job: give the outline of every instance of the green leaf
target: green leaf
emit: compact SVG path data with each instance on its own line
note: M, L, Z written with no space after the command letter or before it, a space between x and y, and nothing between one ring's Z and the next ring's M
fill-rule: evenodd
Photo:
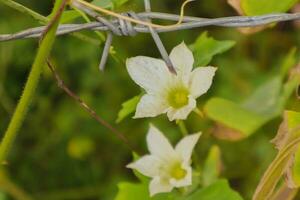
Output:
M92 3L93 4L100 7L104 8L109 9L117 8L128 2L130 0L96 0L92 1Z
M173 200L177 199L171 194L173 193L159 194L158 194L151 198L149 192L149 182L140 183L136 183L122 182L123 183L119 183L118 186L119 190L117 195L115 198L115 200L161 200Z
M287 75L291 68L293 68L297 63L296 55L297 51L297 48L292 48L289 52L288 54L283 61L281 69L281 76L284 77Z
M144 200L150 199L149 196L149 194L147 186L145 184L139 183L136 184L124 182L125 183L119 183L118 186L119 191L115 199L116 200L120 200L139 199L146 199Z
M224 125L242 133L243 134L247 136L249 135L259 128L264 120L264 118L258 114L255 113L246 109L231 101L220 98L211 98L206 104L204 108L204 110L208 117Z
M299 1L297 0L241 0L241 4L242 8L246 15L252 16L253 15L260 15L273 13L284 12L288 11L291 8Z
M195 60L195 64L194 64L196 67L201 66L205 66L210 63L213 57L218 54L224 53L235 45L235 41L218 41L211 37L209 37L207 32L203 32L197 39L195 43L191 45L192 50L193 50Z
M207 186L215 182L218 178L220 174L221 170L220 171L221 163L221 152L218 146L214 145L215 146L212 146L206 159L204 164L203 171L203 185L206 186Z
M149 194L147 186L144 184L139 183L135 184L131 183L119 183L118 185L119 191L115 199L115 200L119 200L138 199L146 199L144 200L150 199L149 196Z
M109 9L113 8L113 4L112 0L96 0L92 1L92 3L93 4L100 7L104 8Z
M298 112L291 111L287 111L288 117L288 126L289 130L291 130L295 128L300 125L300 113Z
M271 79L258 88L244 103L240 104L235 103L228 100L223 99L219 98L213 98L208 101L205 106L204 109L208 117L215 121L224 125L239 132L245 137L249 136L257 130L263 125L272 119L279 116L282 112L287 101L295 88L299 82L298 79L290 79L286 85L288 87L283 87L281 77L276 77Z
M220 124L237 132L242 135L239 138L247 137L253 133L266 123L276 117L280 116L284 109L286 103L299 83L299 76L296 72L290 77L286 83L283 82L284 78L295 64L295 51L293 48L284 60L280 71L277 76L275 76L264 83L255 90L252 95L247 98L245 102L239 103L235 103L224 99L218 98L210 99L205 105L204 109L208 117Z
M181 199L184 200L242 200L242 197L235 191L231 189L227 181L228 180L220 180L209 186L197 191L191 195Z
M67 23L72 21L82 16L75 10L68 10L70 11L66 11L62 14L61 21L59 22L63 23Z
M158 194L153 197L150 197L149 190L149 182L141 183L136 183L122 182L118 184L119 190L117 195L114 200L144 200L243 200L238 193L231 189L227 181L228 180L219 180L207 187L205 187L194 192L188 196L183 196L175 191L168 193Z
M283 80L288 74L292 67L296 66L296 48L292 48L283 61L280 70L280 74L270 79L257 88L255 92L244 102L242 104L243 107L263 116L266 122L271 119L280 115L284 108L286 102L292 93L298 82L298 78L290 78L284 86Z
M279 97L281 92L282 86L282 82L281 77L277 76L269 80L263 84L259 87L257 89L242 105L245 108L263 116L266 120L275 116L278 116L282 110L282 108L278 107Z
M136 107L141 98L141 95L137 95L139 96L136 96L128 100L122 104L122 107L118 114L118 118L117 118L116 122L119 123L128 116L133 113L136 109Z
M113 0L113 3L115 7L119 7L128 2L130 0Z

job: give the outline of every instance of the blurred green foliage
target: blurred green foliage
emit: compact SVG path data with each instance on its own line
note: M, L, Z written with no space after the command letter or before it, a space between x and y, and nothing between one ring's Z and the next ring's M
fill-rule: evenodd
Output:
M10 155L8 173L13 181L29 194L38 199L114 199L117 193L119 182L130 181L137 181L130 170L124 168L131 160L131 152L111 132L100 125L81 109L79 105L58 88L49 70L45 68L36 96ZM115 54L110 57L105 73L97 71L103 45L95 33L82 32L94 39L98 43L83 41L71 35L58 37L52 53L52 58L59 72L68 86L78 93L101 116L123 132L140 151L145 152L145 136L150 122L158 126L174 143L182 136L174 123L170 123L165 116L153 119L124 119L120 124L115 124L117 116L123 102L140 93L139 87L129 78L124 63L127 57L141 55L160 57L152 38L146 34L140 34L133 38L127 37L116 37L113 42ZM229 51L215 57L210 64L218 67L216 78L210 91L198 100L198 108L202 110L205 103L212 97L222 98L237 104L247 101L261 85L281 75L282 63L291 48L300 45L299 30L291 21L252 35L243 35L238 30L231 28L212 27L160 34L169 51L183 40L188 44L193 44L202 33L207 32L214 38L221 41L235 41L236 45ZM246 199L250 199L259 180L267 166L274 157L276 152L269 140L274 137L281 120L281 110L278 114L257 129L246 139L234 142L216 139L212 133L213 121L206 117L202 118L195 114L190 115L187 125L190 132L203 131L196 152L203 165L212 145L217 145L221 151L222 166L221 177L228 179L231 187L236 190ZM32 39L0 43L0 137L4 133L21 92L37 50L38 41ZM186 9L186 15L205 17L216 17L236 15L235 11L224 1L214 0L204 0L200 2L194 2ZM11 33L27 28L40 25L35 20L0 4L0 33ZM46 16L51 12L52 0L18 0L18 2ZM178 13L181 1L174 4L174 0L153 1L153 10L170 13ZM125 5L114 8L119 11L133 10L138 11L144 10L142 1L129 0ZM294 97L287 101L285 109L299 111L300 106ZM271 97L266 95L257 106L258 110L264 106L263 101ZM76 22L85 22L81 18L75 18ZM1 193L0 199L9 199ZM223 181L215 184L227 184ZM272 86L269 91L274 91Z

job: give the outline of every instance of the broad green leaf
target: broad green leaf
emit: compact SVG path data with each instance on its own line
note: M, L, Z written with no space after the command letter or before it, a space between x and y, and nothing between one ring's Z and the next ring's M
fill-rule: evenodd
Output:
M258 114L255 113L242 107L235 103L221 98L211 98L206 104L204 108L205 113L206 113L209 118L214 120L235 130L238 131L247 136L249 135L258 129L264 121L264 118Z
M283 82L284 78L295 64L295 51L293 48L283 61L281 70L279 75L275 76L264 83L255 90L252 95L247 98L245 102L239 103L235 103L224 99L214 98L208 101L205 106L204 109L208 117L220 124L241 134L241 135L238 139L251 135L263 125L276 117L280 116L284 109L286 103L295 89L299 84L300 81L299 74L295 73L292 74L286 83Z
M291 79L287 82L285 86L283 86L283 80L288 74L292 67L296 66L296 48L292 48L282 62L279 75L274 77L267 81L258 88L242 105L246 108L264 116L267 119L271 119L280 115L280 114L284 108L285 103L290 96L292 91L295 87L295 81Z
M209 186L199 190L195 192L191 195L187 197L180 199L183 200L242 200L243 198L235 191L231 189L227 181L228 180L220 180L216 182Z
M65 11L62 15L61 19L61 23L67 23L73 21L73 20L78 18L82 16L78 13L78 12L74 10L69 10L71 11Z
M253 15L260 15L274 13L285 12L287 11L295 5L298 1L299 0L241 0L241 4L242 8L246 15L252 16Z
M256 113L259 114L265 118L271 118L280 114L280 112L282 109L278 107L279 98L281 91L282 86L282 82L281 77L274 77L260 86L242 105L243 107Z
M257 187L254 195L253 200L264 200L269 198L272 194L276 186L284 173L290 174L286 172L290 167L293 156L295 154L300 142L300 130L295 127L299 127L300 118L300 114L292 111L286 111L284 115L284 119L280 127L277 135L273 141L276 145L279 150L278 154L269 166L265 173L260 181L259 185Z
M239 132L244 136L249 136L257 130L263 125L272 119L279 116L282 112L287 101L293 92L293 91L299 83L299 78L291 79L286 83L285 87L283 87L282 79L280 77L276 77L271 79L258 88L244 103L240 104L235 103L224 99L218 98L214 98L209 100L206 104L204 108L206 113L208 117L217 122Z
M218 146L214 145L216 146L212 146L206 159L204 165L202 173L203 179L203 185L206 186L207 186L215 182L218 178L221 172L220 167L221 169L221 152Z
M118 118L117 118L116 122L119 123L128 116L133 113L136 109L136 107L139 101L140 101L141 95L137 95L139 96L136 96L128 100L122 104L122 107L118 114Z
M212 59L214 56L225 52L231 48L236 44L234 43L236 42L227 40L228 41L218 41L211 37L209 37L207 32L203 32L197 39L195 43L190 46L193 51L195 62L194 64L196 67L201 66L205 66L210 63Z

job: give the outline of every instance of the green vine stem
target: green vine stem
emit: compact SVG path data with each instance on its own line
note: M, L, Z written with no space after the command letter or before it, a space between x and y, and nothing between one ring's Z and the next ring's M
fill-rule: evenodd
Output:
M59 19L58 15L61 10L60 8L62 4L63 0L56 0L52 13L50 23L54 22L50 27L47 33L45 33L44 37L41 41L38 51L27 81L23 92L19 102L11 120L2 140L0 148L0 164L4 163L6 159L12 145L17 135L17 131L21 126L23 122L34 94L37 87L40 76L43 70L43 66L46 64L46 60L48 57L52 48L55 39L56 33L57 28L59 23ZM51 21L56 19L56 21Z

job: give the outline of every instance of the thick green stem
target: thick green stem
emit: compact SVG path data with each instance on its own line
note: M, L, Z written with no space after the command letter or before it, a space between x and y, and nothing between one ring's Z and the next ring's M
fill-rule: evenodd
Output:
M39 48L34 62L26 84L22 95L15 111L6 132L5 132L0 148L0 164L3 163L6 159L12 145L16 137L18 129L20 128L28 110L30 104L33 97L38 84L38 82L44 66L51 50L55 39L56 31L59 23L57 19L45 35L41 43ZM59 10L62 0L56 0L55 5L53 9L52 16L55 20L55 13L59 12Z

